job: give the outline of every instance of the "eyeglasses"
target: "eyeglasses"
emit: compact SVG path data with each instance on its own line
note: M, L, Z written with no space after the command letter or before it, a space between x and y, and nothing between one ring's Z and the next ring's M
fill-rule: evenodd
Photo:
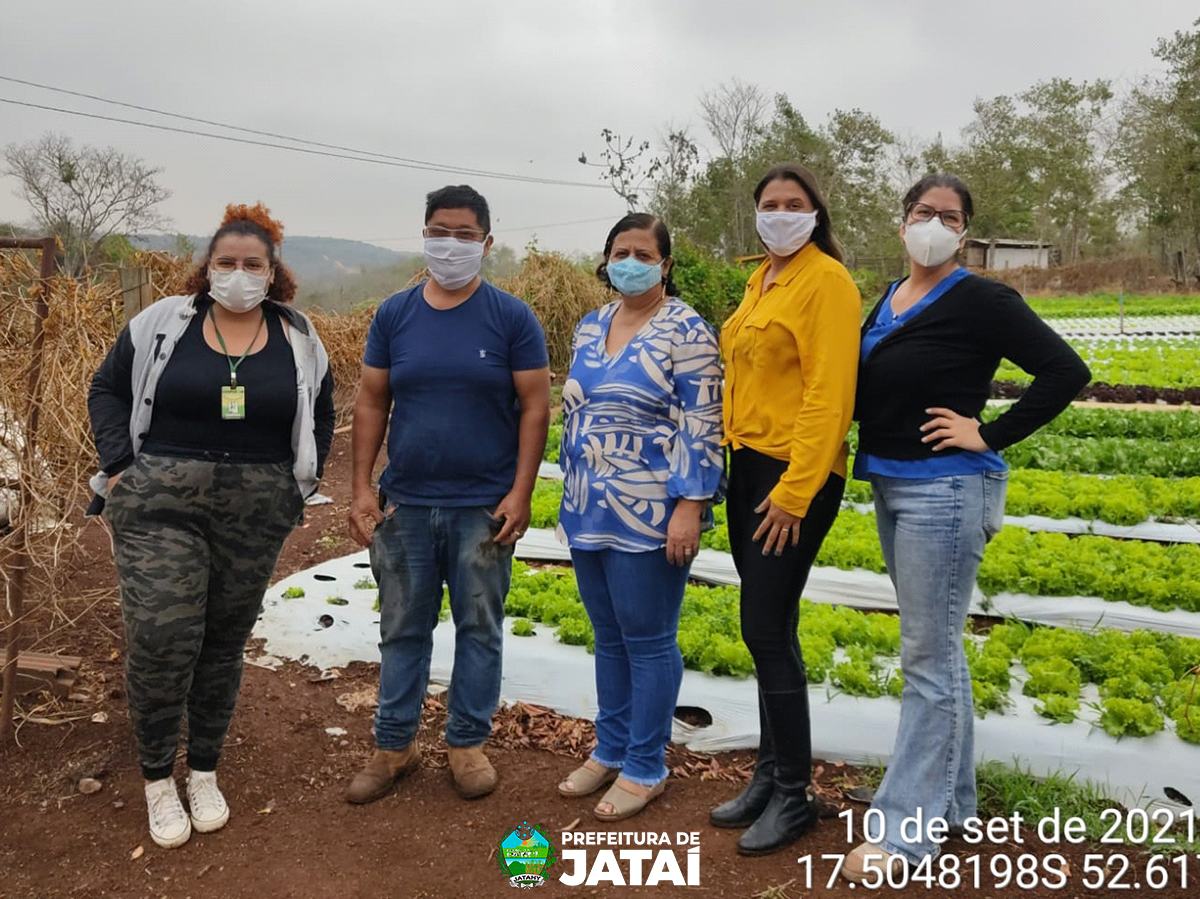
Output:
M966 214L961 210L937 210L927 205L917 202L908 208L907 217L916 222L927 222L936 216L947 227L955 231L961 231L967 224Z
M422 234L426 238L453 238L461 241L482 242L487 236L487 232L466 228L450 229L439 226L424 227Z
M269 261L256 257L251 257L240 261L240 267L248 273L257 275L266 273L270 268ZM216 271L223 273L234 272L239 266L239 260L232 257L224 256L215 258L210 261L211 267Z

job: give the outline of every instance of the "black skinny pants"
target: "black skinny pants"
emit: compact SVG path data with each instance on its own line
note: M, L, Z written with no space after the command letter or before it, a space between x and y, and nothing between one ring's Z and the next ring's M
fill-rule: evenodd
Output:
M833 473L815 497L801 523L799 542L794 547L789 538L781 556L761 554L765 537L756 542L751 538L765 516L753 510L767 497L789 465L745 447L732 452L727 503L728 530L734 562L741 580L740 612L742 636L754 660L760 689L768 694L806 690L806 675L797 634L800 598L815 558L838 513L846 480Z

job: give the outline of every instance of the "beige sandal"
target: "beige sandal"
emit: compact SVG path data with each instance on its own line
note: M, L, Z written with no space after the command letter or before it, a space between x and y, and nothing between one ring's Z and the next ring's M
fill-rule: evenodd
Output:
M666 778L652 787L646 795L638 795L627 790L618 783L614 783L601 799L594 813L597 819L608 822L624 820L641 812L651 801L659 796L664 792L666 784ZM613 812L598 812L599 804L607 803L612 806Z
M570 798L589 795L615 780L620 774L620 768L608 768L604 767L602 771L597 771L585 764L572 771L564 781L558 785L558 791L562 796Z

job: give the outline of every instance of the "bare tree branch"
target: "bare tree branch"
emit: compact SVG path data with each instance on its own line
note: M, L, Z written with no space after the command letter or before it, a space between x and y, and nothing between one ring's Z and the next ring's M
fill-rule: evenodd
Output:
M770 98L756 85L746 84L735 78L730 81L702 94L700 98L701 117L717 144L722 155L729 159L741 158L761 131L770 106Z
M578 159L579 163L602 169L600 179L609 183L617 195L626 202L629 213L635 212L644 205L642 199L646 184L652 183L663 164L662 160L652 157L643 162L643 158L650 148L650 141L643 141L635 147L633 137L624 138L607 127L600 132L605 142L605 148L600 154L603 163L590 163L585 152Z
M115 234L129 234L165 225L167 221L154 208L171 195L154 180L162 169L149 167L140 159L112 148L76 147L67 136L49 133L33 143L7 145L3 153L7 167L3 174L16 178L19 184L16 194L28 204L39 228L57 236L63 244L68 270L78 275L87 265L89 258L105 239Z

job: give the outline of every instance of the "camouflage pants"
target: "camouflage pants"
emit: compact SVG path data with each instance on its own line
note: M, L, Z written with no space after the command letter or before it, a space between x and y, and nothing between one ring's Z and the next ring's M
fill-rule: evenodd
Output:
M243 650L259 614L263 597L285 539L302 515L303 503L289 464L254 464L200 461L143 454L124 473L105 506L112 527L127 646L127 693L143 774L148 780L171 776L183 717L187 710L189 766L197 770L215 770L240 688Z

